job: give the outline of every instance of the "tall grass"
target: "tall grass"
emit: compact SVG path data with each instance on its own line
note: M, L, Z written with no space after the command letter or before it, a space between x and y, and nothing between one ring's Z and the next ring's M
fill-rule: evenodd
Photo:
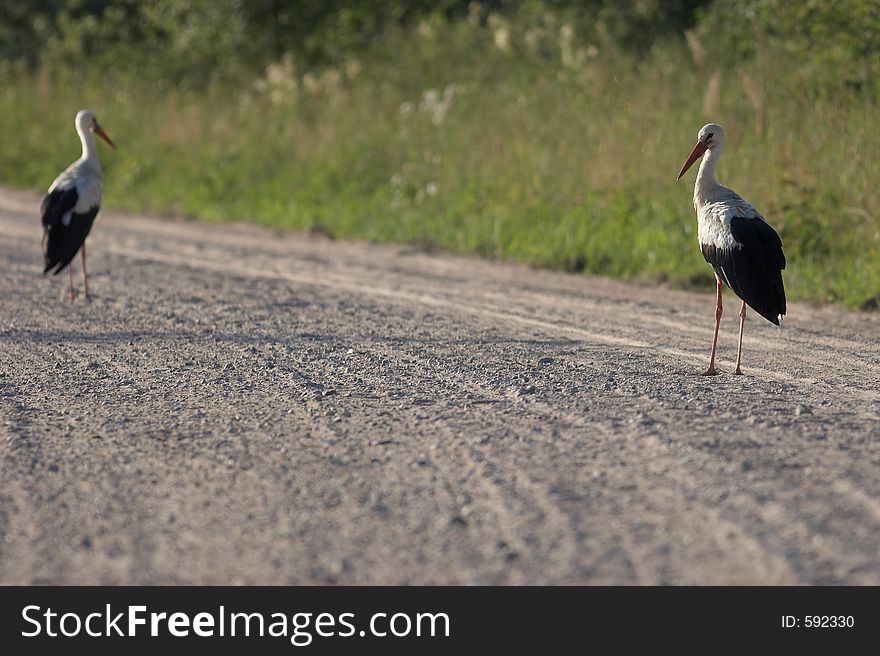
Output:
M211 221L246 220L297 230L319 229L335 236L397 241L644 282L708 288L714 281L697 248L691 174L677 184L674 179L702 124L713 120L725 125L729 142L718 178L756 205L781 233L789 262L785 282L791 298L869 307L880 299L880 196L876 158L880 148L880 113L875 92L820 83L800 61L768 51L741 63L717 69L696 36L662 45L644 60L578 40L570 26L553 22L526 26L493 17L486 23L432 21L389 35L360 60L350 60L338 68L304 73L288 57L269 68L262 77L233 84L219 80L200 91L181 92L157 80L114 76L111 71L90 71L84 79L51 69L6 80L0 93L0 109L7 123L0 135L0 183L42 190L79 153L71 119L82 106L94 110L120 149L104 153L106 203L117 208L193 215Z

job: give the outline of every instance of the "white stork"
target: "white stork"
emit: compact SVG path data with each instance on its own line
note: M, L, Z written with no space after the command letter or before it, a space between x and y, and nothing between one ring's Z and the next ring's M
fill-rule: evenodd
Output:
M115 149L115 145L99 125L94 115L85 109L76 114L75 126L82 144L82 156L54 180L41 204L42 225L44 230L42 242L45 266L43 274L51 271L56 275L68 266L81 248L84 286L84 298L88 299L85 240L99 211L102 193L102 171L92 134L96 133ZM74 299L72 265L69 269L69 299Z
M757 210L733 191L719 184L715 176L715 169L725 142L724 130L718 124L707 124L699 131L697 143L678 174L678 180L705 153L697 174L694 192L694 201L698 222L698 239L703 256L714 270L717 282L717 293L714 336L709 366L703 375L716 375L715 358L720 321L722 316L722 291L725 284L741 299L739 341L735 374L741 374L742 339L747 305L767 320L777 325L786 312L786 300L781 272L786 264L780 237Z

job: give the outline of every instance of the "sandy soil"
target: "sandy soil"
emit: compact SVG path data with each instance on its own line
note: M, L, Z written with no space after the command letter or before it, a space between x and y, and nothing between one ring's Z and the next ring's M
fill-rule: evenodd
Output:
M0 326L0 583L241 583L880 584L880 316L793 305L782 330L754 317L747 323L744 377L731 376L738 316L729 296L720 345L722 377L703 378L714 312L712 296L628 286L616 282L420 252L406 247L336 242L247 226L201 224L104 213L89 240L92 302L63 300L66 277L41 277L36 196L0 191L2 284Z

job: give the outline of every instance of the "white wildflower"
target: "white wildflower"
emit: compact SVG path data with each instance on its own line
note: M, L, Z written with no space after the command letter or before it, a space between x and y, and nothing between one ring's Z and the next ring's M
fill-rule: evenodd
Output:
M508 28L503 25L494 31L494 42L496 47L503 52L508 52L510 49L510 32Z
M451 83L444 88L442 94L436 89L432 88L424 91L418 106L419 110L431 115L432 124L440 125L444 120L447 113L456 94L463 90L464 87L455 83Z
M563 66L567 68L574 68L580 64L579 57L574 47L574 29L571 24L567 23L562 25L559 31L559 41L561 60Z
M425 109L429 111L439 102L440 95L437 89L430 88L423 92L420 107L421 109Z
M306 90L308 92L312 94L317 94L320 90L320 83L317 77L311 72L307 72L307 73L303 75L302 82L303 86Z
M266 68L264 77L257 80L254 84L255 90L268 96L273 104L279 104L294 99L298 90L298 85L294 61L291 54L287 53L277 62L270 63Z
M493 38L495 46L504 53L510 51L510 29L502 17L497 13L493 12L488 15L487 24L489 28L493 31Z

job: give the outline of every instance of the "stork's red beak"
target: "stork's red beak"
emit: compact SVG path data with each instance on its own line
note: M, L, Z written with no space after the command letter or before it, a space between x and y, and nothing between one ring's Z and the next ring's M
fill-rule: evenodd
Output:
M99 125L95 124L94 131L97 134L108 143L111 147L115 149L115 145L109 137Z
M707 145L701 141L698 142L693 149L688 158L682 167L677 177L677 180L681 178L694 163L697 160L704 154L707 149Z

